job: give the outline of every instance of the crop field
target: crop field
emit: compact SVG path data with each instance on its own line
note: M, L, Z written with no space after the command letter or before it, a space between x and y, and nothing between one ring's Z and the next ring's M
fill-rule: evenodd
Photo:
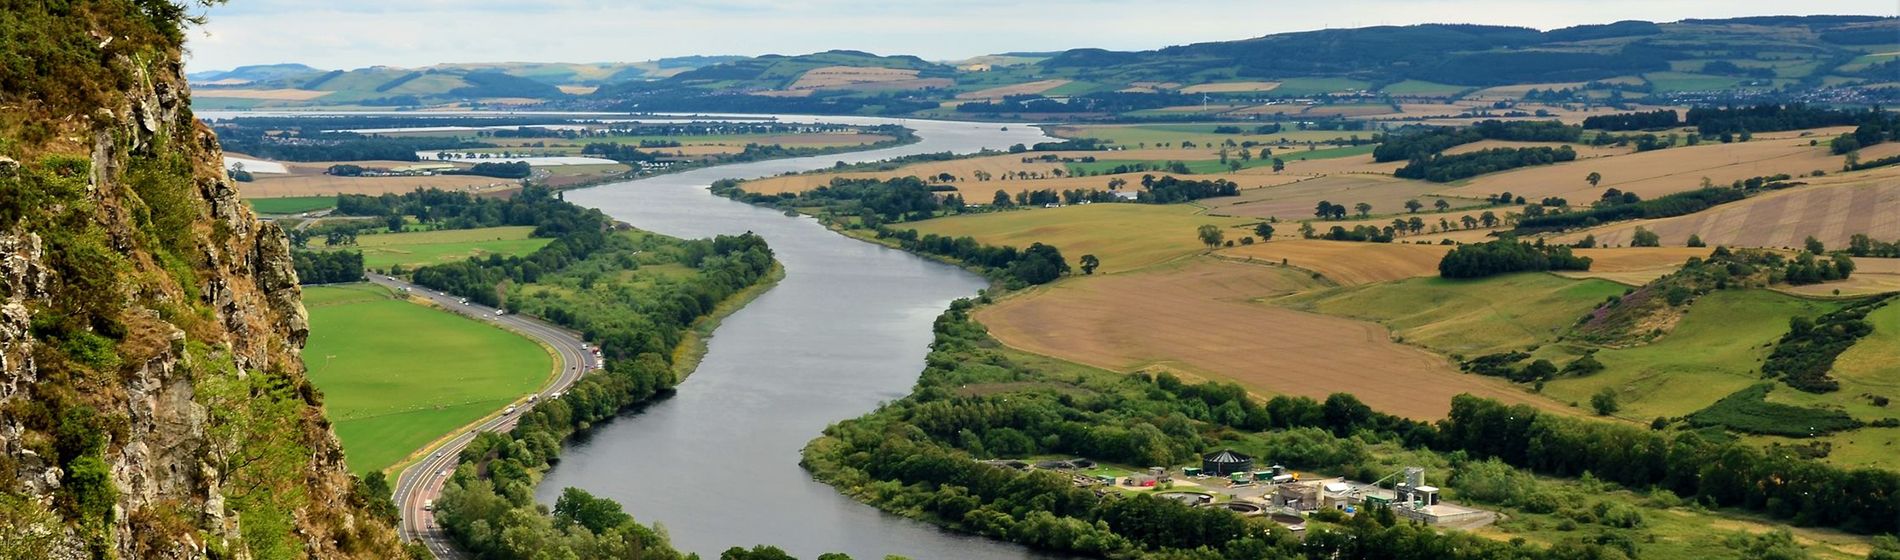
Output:
M1038 94L1069 84L1072 80L1062 79L1051 79L1007 85L967 92L959 94L955 98L967 100L980 100L995 99L1000 100L1005 97L1015 95Z
M265 198L260 199L252 198L245 199L255 212L262 214L292 214L330 208L336 206L336 197L326 196L315 196L311 197Z
M363 235L359 237L357 245L339 248L346 250L359 250L364 254L365 266L371 269L385 269L398 264L407 267L413 267L459 261L467 258L491 254L526 255L552 242L552 238L531 238L532 226L505 227Z
M1866 234L1881 240L1900 240L1900 184L1891 179L1874 176L1854 176L1837 183L1813 185L1782 190L1719 206L1694 214L1669 218L1617 223L1561 236L1560 240L1571 240L1594 234L1600 244L1627 245L1637 226L1658 233L1664 245L1682 245L1692 233L1711 245L1758 247L1798 247L1809 235L1834 247L1843 246L1853 234Z
M1257 303L1251 300L1317 287L1308 276L1290 269L1197 258L1130 273L1070 280L981 309L976 316L1002 342L1016 348L1117 371L1162 369L1190 376L1231 380L1262 392L1301 395L1322 399L1334 392L1351 392L1376 410L1419 419L1439 419L1449 410L1450 397L1469 392L1513 403L1530 403L1565 410L1499 381L1460 373L1441 357L1391 341L1384 326Z
M326 411L342 441L350 470L359 474L390 467L424 444L496 410L538 388L553 371L552 359L547 351L529 339L477 321L393 298L386 289L367 284L336 287L312 287L305 290L312 332L303 355L312 382L323 392Z
M1199 215L1198 208L1186 205L1114 204L1092 204L1050 209L1036 209L955 216L913 223L918 232L960 237L969 235L982 243L1023 247L1038 242L1056 246L1073 265L1084 254L1095 254L1102 263L1097 275L1132 270L1183 257L1205 249L1195 234L1199 226L1209 224L1230 228L1249 222L1241 219ZM1227 239L1235 239L1252 233L1239 229L1231 229L1226 232Z
M1578 159L1627 155L1633 153L1633 148L1610 146L1593 146L1576 143L1550 142L1525 142L1494 140L1485 140L1453 147L1444 151L1443 155L1455 155L1497 148L1523 148L1542 147L1557 148L1563 146L1569 146L1578 153Z
M1846 296L1900 292L1900 259L1862 257L1853 259L1855 266L1853 274L1845 281L1777 288L1784 292L1800 295L1821 296L1841 295Z
M1562 89L1577 89L1587 85L1587 82L1566 82L1560 83L1525 84L1492 87L1480 90L1473 93L1466 98L1475 99L1520 99L1531 89L1545 90Z
M1289 96L1304 96L1343 92L1350 90L1363 90L1371 86L1369 82L1345 78L1300 77L1285 80L1271 92L1276 95Z
M1569 278L1596 278L1634 286L1640 286L1679 269L1687 259L1707 257L1713 249L1707 248L1675 247L1623 247L1619 248L1577 249L1573 251L1576 255L1591 258L1593 262L1590 271L1569 271L1554 273Z
M1347 138L1356 133L1337 131L1309 131L1289 130L1268 134L1252 134L1252 126L1238 125L1244 133L1215 133L1214 128L1223 125L1201 124L1156 124L1152 125L1073 125L1053 126L1049 128L1051 135L1066 138L1097 138L1121 146L1140 146L1179 145L1184 142L1217 146L1228 140L1238 143L1248 141L1264 144L1277 144L1281 142L1315 142ZM1361 132L1362 137L1370 137L1370 132ZM1270 145L1277 151L1282 147Z
M1466 89L1468 87L1417 80L1406 80L1385 86L1380 91L1387 94L1394 95L1425 96L1450 96Z
M1617 391L1622 408L1618 416L1644 422L1659 416L1674 417L1694 412L1741 389L1760 382L1759 362L1771 352L1769 345L1788 331L1788 319L1798 315L1814 317L1837 308L1837 303L1799 298L1764 290L1715 291L1700 297L1673 331L1656 342L1636 347L1601 350L1594 356L1607 367L1604 371L1584 377L1560 377L1548 383L1543 393L1560 400L1587 404L1592 395L1606 387ZM1563 318L1573 321L1582 313ZM1564 363L1552 355L1553 362ZM1624 287L1615 285L1618 294Z
M1280 86L1281 82L1261 81L1240 81L1236 82L1220 82L1199 84L1180 89L1181 93L1191 94L1206 93L1248 93L1272 91Z
M233 183L246 199L328 197L343 194L379 195L389 193L405 193L419 188L428 189L478 191L502 190L517 187L517 181L472 175L447 175L404 177L340 177L323 174L333 164L346 163L368 167L398 168L419 164L407 161L362 161L358 162L283 162L288 174L255 174L255 181Z
M1711 143L1603 158L1592 158L1484 175L1444 192L1450 195L1477 197L1506 191L1533 199L1552 196L1567 198L1574 203L1593 201L1608 187L1636 193L1646 199L1699 188L1704 176L1719 186L1738 180L1781 173L1798 176L1817 170L1832 172L1841 168L1842 157L1830 155L1826 146L1808 146L1808 139L1797 138L1785 140L1764 140L1729 144ZM1592 172L1602 173L1601 183L1593 187L1584 178Z
M1278 157L1290 166L1298 161L1345 158L1370 154L1376 145L1368 144L1359 146L1348 146L1307 151L1297 150L1275 151L1276 156L1264 158L1258 156L1244 161L1237 154L1239 150L1230 150L1230 163L1222 163L1217 157L1213 159L1196 159L1182 161L1191 174L1224 174L1232 172L1231 162L1241 163L1241 169L1271 168L1273 158ZM1102 173L1110 170L1117 166L1138 163L1147 163L1151 165L1164 164L1170 160L1140 160L1125 158L1120 154L1111 153L1102 159L1089 163L1072 163L1066 165L1071 172ZM1148 150L1133 150L1137 152Z
M1223 249L1219 254L1225 257L1274 264L1282 263L1317 273L1334 283L1342 285L1356 285L1436 275L1438 262L1450 248L1444 246L1395 243L1366 243L1293 238L1287 240L1283 236L1298 234L1285 231L1298 226L1290 224L1276 224L1276 241Z
M1383 324L1408 343L1421 345L1441 353L1472 356L1522 348L1553 340L1581 316L1610 296L1621 294L1626 286L1599 280L1573 280L1542 273L1522 273L1475 280L1448 280L1434 276L1324 290L1273 300L1276 305Z
M1743 82L1742 78L1689 73L1685 72L1656 72L1643 75L1650 82L1658 93L1664 93L1684 91L1699 91L1720 90L1735 86Z
M890 171L801 174L770 177L747 182L741 186L745 191L773 194L787 192L800 192L825 185L837 177L856 179L871 178L886 179L905 176L930 177L948 173L957 179L950 183L967 201L987 203L997 189L1012 193L1027 190L1107 189L1107 183L1114 178L1124 179L1130 188L1138 189L1143 174L1168 175L1162 172L1134 173L1088 177L1067 176L1067 170L1073 166L1095 166L1100 169L1100 164L1068 164L1045 162L1024 163L1020 154L1001 155L912 164ZM1140 149L1103 152L1048 152L1063 157L1127 158L1131 161L1161 162L1172 161L1206 161L1217 165L1213 150L1191 149ZM1302 178L1283 174L1223 175L1244 189L1284 184ZM1029 173L1043 178L1003 178L1006 173ZM976 171L988 172L993 178L988 181L976 181ZM1054 177L1056 170L1063 170L1065 177Z
M1442 189L1441 185L1370 174L1353 174L1322 177L1269 188L1244 191L1237 196L1206 199L1199 202L1212 207L1209 213L1256 219L1276 218L1285 221L1313 218L1318 201L1327 201L1351 207L1361 201L1372 205L1374 214L1391 214L1404 212L1403 202L1416 199L1430 208L1438 198L1427 194ZM1468 200L1446 199L1455 207L1472 205ZM1298 229L1297 225L1287 224L1288 232ZM1315 224L1316 228L1324 229L1324 224Z

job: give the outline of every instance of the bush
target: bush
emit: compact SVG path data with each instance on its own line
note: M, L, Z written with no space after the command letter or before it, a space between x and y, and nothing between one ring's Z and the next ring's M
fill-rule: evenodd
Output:
M1597 415L1607 416L1613 414L1620 409L1620 404L1618 403L1617 394L1614 389L1606 387L1600 390L1591 397L1591 406Z
M1770 383L1763 383L1746 388L1720 400L1706 408L1687 416L1691 426L1715 426L1742 433L1800 438L1812 437L1862 427L1861 423L1845 413L1837 411L1767 402L1765 398L1775 387Z

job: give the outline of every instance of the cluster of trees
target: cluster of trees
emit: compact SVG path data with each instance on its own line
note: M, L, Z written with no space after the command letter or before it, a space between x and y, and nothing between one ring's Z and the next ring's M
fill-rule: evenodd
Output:
M420 161L416 152L495 147L491 144L444 136L391 137L322 130L307 122L290 129L270 128L280 120L240 119L231 124L221 124L216 127L220 142L225 150L273 160L306 162L311 161L360 161L373 160Z
M436 189L418 189L402 194L363 195L347 194L338 196L336 214L351 216L409 217L420 223L433 225L436 229L468 229L505 226L535 226L534 237L556 237L570 232L601 229L607 224L606 218L598 212L566 203L556 191L545 187L530 185L508 198L479 197L469 193Z
M1052 282L1070 271L1070 266L1056 247L1037 243L1022 251L1010 246L985 245L968 236L952 237L935 234L921 234L913 229L898 230L879 226L876 235L880 239L893 239L904 250L945 257L986 270L992 274L1009 280L1018 287ZM1101 262L1090 255L1084 259L1094 261L1094 265L1087 267L1091 270Z
M1436 155L1414 158L1405 166L1393 172L1395 177L1427 180L1435 182L1447 182L1493 172L1535 165L1544 165L1575 160L1578 154L1568 145L1556 148L1544 147L1516 148L1494 148L1450 156Z
M1847 279L1855 269L1855 265L1849 256L1839 254L1835 255L1829 260L1823 261L1817 258L1817 252L1803 252L1787 262L1782 275L1782 280L1791 285L1806 285Z
M1696 126L1700 135L1707 136L1760 132L1767 132L1854 125L1864 118L1869 111L1848 109L1833 109L1795 103L1786 105L1767 104L1739 107L1699 107L1688 110L1684 118L1684 124Z
M1369 225L1358 225L1348 230L1341 226L1334 226L1325 233L1317 236L1322 239L1342 241L1388 243L1392 241L1395 236L1396 230L1392 227L1381 228Z
M1651 130L1675 127L1681 124L1680 114L1672 109L1655 110L1657 111L1624 113L1586 117L1582 124L1583 128L1590 129L1614 131Z
M1235 196L1238 192L1237 184L1224 179L1208 180L1182 180L1170 175L1151 181L1149 176L1143 176L1142 184L1148 189L1138 195L1137 201L1145 203L1166 204L1188 202L1204 198L1223 196Z
M1621 220L1662 218L1685 215L1702 211L1717 205L1741 200L1746 197L1746 189L1712 187L1672 194L1646 201L1632 196L1607 196L1590 209L1522 217L1516 225L1515 232L1521 234L1585 227Z
M1488 139L1497 140L1558 142L1576 142L1581 138L1582 127L1567 125L1557 121L1512 121L1486 120L1467 127L1429 127L1412 133L1387 135L1373 153L1375 161L1383 162L1411 160L1425 158L1449 148Z
M1779 378L1794 388L1813 393L1825 393L1839 390L1839 381L1828 375L1837 357L1873 331L1873 325L1864 319L1867 314L1891 302L1893 297L1877 297L1857 302L1839 310L1825 314L1815 319L1799 316L1790 319L1790 331L1778 340L1774 350L1761 367L1763 374L1768 377Z
M355 282L364 280L364 261L361 251L337 251L293 251L293 265L298 275L299 283L307 285Z
M1736 392L1686 417L1689 425L1699 427L1717 427L1741 433L1798 438L1807 438L1860 428L1864 424L1844 412L1837 410L1768 402L1765 397L1774 390L1774 383L1759 383Z
M1831 152L1838 155L1850 153L1861 148L1878 144L1900 137L1900 117L1886 111L1868 112L1862 115L1855 130L1838 137L1830 142Z
M516 161L514 162L481 162L468 169L444 170L441 174L450 175L473 175L512 179L521 179L529 177L532 173L531 165L524 161Z
M1560 245L1545 245L1540 237L1535 244L1507 237L1484 243L1459 245L1446 254L1438 265L1441 277L1454 279L1475 278L1517 272L1562 270L1589 270L1591 258L1574 256L1569 247Z
M1047 113L1119 113L1138 110L1195 104L1201 102L1198 96L1172 93L1095 92L1068 98L1060 101L1035 94L1012 95L996 101L978 101L959 104L955 110L965 113L994 114Z
M584 145L581 152L584 155L604 158L622 162L642 162L655 160L657 156L647 152L642 151L635 146L616 142L595 142Z
M1865 234L1854 234L1850 238L1846 252L1853 257L1885 257L1889 258L1900 257L1900 240L1893 242L1881 242Z

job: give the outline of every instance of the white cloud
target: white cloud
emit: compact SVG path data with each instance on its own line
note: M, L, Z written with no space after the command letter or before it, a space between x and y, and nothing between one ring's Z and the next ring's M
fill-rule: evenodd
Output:
M1550 28L1627 19L1670 21L1685 18L1797 13L1892 14L1893 0L1833 0L1824 8L1804 8L1779 0L1336 0L1322 3L1227 0L1049 0L1038 2L991 0L715 0L711 2L574 0L334 0L323 2L288 0L245 0L209 10L210 23L192 32L190 66L195 70L279 62L300 62L324 68L352 68L373 65L418 66L446 62L509 61L636 61L695 54L794 54L838 48L948 60L1007 51L1033 51L1088 47L1130 50L1320 28L1439 22L1479 23Z

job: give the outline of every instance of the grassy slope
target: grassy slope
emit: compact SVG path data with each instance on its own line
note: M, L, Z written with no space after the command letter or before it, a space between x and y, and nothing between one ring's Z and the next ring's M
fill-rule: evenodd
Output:
M971 236L984 243L1024 248L1037 241L1056 246L1072 264L1085 254L1095 254L1103 263L1100 272L1118 272L1147 266L1196 252L1204 248L1195 236L1199 225L1210 224L1229 227L1251 222L1243 219L1198 215L1200 208L1189 205L1095 204L1049 209L1037 209L965 215L929 220L912 224L919 232L953 236ZM1227 237L1234 240L1249 233L1229 229Z
M1626 287L1612 282L1597 280L1577 281L1540 273L1526 273L1476 280L1460 281L1429 277L1338 288L1294 296L1275 302L1283 305L1384 324L1409 343L1420 345L1442 353L1472 356L1527 347L1552 340L1580 316L1611 295L1620 294Z
M427 442L487 414L538 387L553 370L552 359L546 350L527 338L473 320L389 297L387 290L366 284L341 287L318 287L305 290L311 321L311 336L303 354L313 383L324 392L326 411L342 441L351 471L362 473L391 466Z
M251 205L254 211L263 214L289 214L319 210L336 206L336 196L312 196L310 197L297 197L254 199L248 198L244 200Z
M1836 303L1803 299L1763 290L1713 292L1697 300L1675 330L1657 342L1637 347L1601 350L1597 356L1607 370L1582 378L1560 378L1549 383L1544 392L1560 400L1584 403L1603 387L1618 390L1623 410L1617 415L1637 420L1685 415L1760 380L1759 363L1772 349L1768 346L1786 332L1789 318L1796 315L1816 316L1836 308Z
M1875 331L1839 357L1831 374L1841 381L1840 391L1818 395L1784 388L1771 393L1768 400L1796 405L1838 407L1863 422L1900 416L1900 358L1900 305L1889 305L1866 316ZM1834 452L1826 460L1841 466L1875 466L1900 469L1900 428L1869 428L1820 438L1834 445ZM1887 407L1875 406L1867 395L1885 396L1892 401Z
M493 253L508 255L524 255L537 250L552 241L546 238L529 238L534 228L526 226L455 230L444 230L367 235L359 236L357 246L345 248L364 252L365 266L372 269L383 269L399 263L407 267L458 261L471 256L483 256Z

